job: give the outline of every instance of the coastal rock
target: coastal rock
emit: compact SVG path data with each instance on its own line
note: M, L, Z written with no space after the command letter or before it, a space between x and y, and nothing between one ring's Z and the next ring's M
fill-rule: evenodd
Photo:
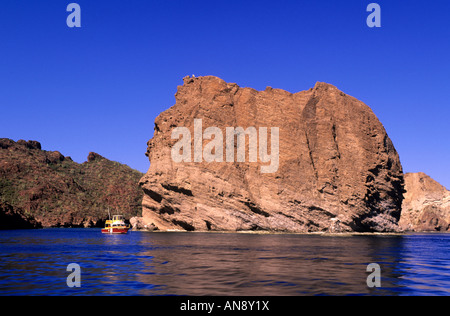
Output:
M137 217L132 217L130 220L130 224L133 230L138 230L155 231L159 229L155 226L156 225L150 224L149 225L144 222L143 217L141 217L135 216Z
M406 191L403 200L401 217L399 223L403 230L410 231L448 231L450 228L450 191L424 173L421 172L417 173L405 173L405 187Z
M175 96L176 104L156 117L153 137L148 143L147 154L152 165L139 183L144 191L143 206L143 220L146 225L153 225L160 230L217 231L261 230L287 232L340 231L397 231L401 208L403 188L403 174L398 155L384 128L370 108L360 101L342 92L332 85L319 82L311 89L295 93L269 87L263 91L240 87L213 76L185 77ZM246 135L245 154L238 163L239 152L233 148L234 160L228 161L226 135L227 127L241 127L245 132L253 128L259 135L258 141L252 143ZM182 140L171 135L176 127L185 127L189 130L192 149L181 162L173 161L172 148ZM219 138L213 142L211 132L218 129L223 133L223 140ZM207 162L201 155L208 152L218 160ZM266 138L267 152L260 152ZM257 159L251 158L252 149L257 154ZM196 154L196 149L200 148L200 155ZM238 141L235 136L234 147Z

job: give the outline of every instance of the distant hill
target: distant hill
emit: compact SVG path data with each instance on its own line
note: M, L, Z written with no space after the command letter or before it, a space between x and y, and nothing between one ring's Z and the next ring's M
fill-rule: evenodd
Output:
M16 142L6 138L0 138L0 229L44 227L92 227L101 226L108 217L107 210L124 215L127 219L141 215L143 193L138 184L143 174L123 164L109 160L95 153L90 152L87 161L81 164L75 162L69 157L63 155L57 151L42 151L40 142L20 140Z

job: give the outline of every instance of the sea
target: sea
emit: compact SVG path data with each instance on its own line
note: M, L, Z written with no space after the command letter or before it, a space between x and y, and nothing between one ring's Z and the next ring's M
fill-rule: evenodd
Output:
M371 296L450 296L450 233L422 233L391 235L376 234L370 235L262 234L247 233L149 232L132 231L124 235L101 234L100 229L50 228L34 230L0 230L0 295L53 296L167 296L261 296L314 296L318 295L339 296L356 295Z

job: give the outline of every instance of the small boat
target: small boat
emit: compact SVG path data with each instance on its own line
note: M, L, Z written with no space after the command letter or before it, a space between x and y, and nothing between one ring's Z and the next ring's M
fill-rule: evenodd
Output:
M113 215L113 216L112 220L108 220L105 222L105 226L101 231L102 233L113 234L126 234L130 228L130 226L125 224L124 217L121 215Z

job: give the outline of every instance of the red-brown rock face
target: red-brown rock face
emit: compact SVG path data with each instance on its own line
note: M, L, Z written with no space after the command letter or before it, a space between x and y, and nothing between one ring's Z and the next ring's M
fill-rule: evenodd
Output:
M411 231L446 231L450 230L450 192L444 187L424 173L421 172L417 173L409 173L405 174L405 184L406 194L405 192L402 208L402 212L399 224L404 230Z
M178 87L175 105L159 115L155 121L154 137L149 141L147 153L152 165L140 183L145 193L143 201L143 220L147 226L163 230L174 229L197 230L261 230L295 232L320 231L395 231L400 214L403 189L403 174L398 155L384 128L369 107L326 83L317 83L314 88L293 94L279 89L266 88L263 92L241 87L212 76L195 78L184 77L184 85ZM227 127L239 132L238 127L252 136L245 135L245 157L239 156L239 137L229 136ZM189 138L181 136L180 130L190 132Z

